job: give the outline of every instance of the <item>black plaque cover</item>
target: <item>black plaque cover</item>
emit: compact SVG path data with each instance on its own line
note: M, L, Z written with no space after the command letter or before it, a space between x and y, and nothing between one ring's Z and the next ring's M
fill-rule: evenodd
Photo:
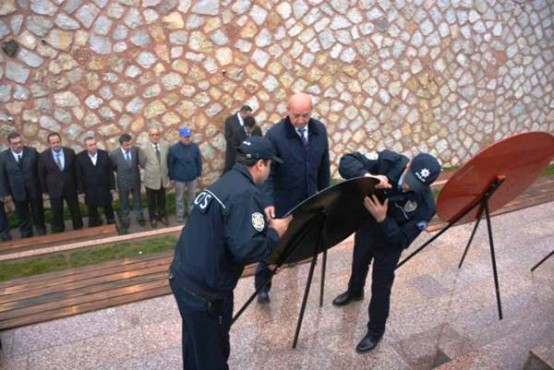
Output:
M363 204L364 197L374 193L375 187L380 181L370 177L360 177L350 179L323 190L303 201L285 215L293 214L293 218L286 233L282 237L277 247L266 262L279 266L286 263L294 263L312 257L316 248L318 253L330 248L344 240L366 222L371 216ZM319 236L323 236L323 242L318 244Z

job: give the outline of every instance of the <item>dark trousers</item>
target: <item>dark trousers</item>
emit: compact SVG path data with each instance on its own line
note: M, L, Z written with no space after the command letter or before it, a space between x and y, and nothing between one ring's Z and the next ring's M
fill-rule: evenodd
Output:
M160 219L166 217L166 189L162 187L157 190L146 188L147 204L149 216L149 220Z
M129 196L131 192L132 194L133 208L137 221L143 221L144 217L142 207L140 188L141 187L130 190L119 190L119 194L121 214L121 219L124 225L127 227L130 221L129 212Z
M18 221L20 233L22 238L33 236L33 229L31 221L32 220L38 233L43 235L46 231L46 228L44 220L44 211L42 198L31 198L23 201L14 201L16 214Z
M102 224L99 216L98 209L99 206L87 206L88 208L89 221L88 222L88 227L92 227L99 226ZM114 213L113 208L111 203L108 203L102 206L106 220L107 224L115 224Z
M9 223L6 212L4 207L4 203L0 200L0 238L3 240L11 239Z
M395 270L403 250L401 247L395 247L386 245L380 240L375 240L375 234L377 233L366 224L356 232L355 236L352 265L352 270L348 288L349 294L357 296L363 294L365 283L369 269L369 264L373 261L371 296L368 312L369 316L368 328L368 332L375 336L379 336L384 334L387 319L389 314L390 306L390 296L395 276Z
M228 370L227 362L230 354L230 345L229 336L233 307L233 298L232 293L224 302L220 316L209 312L207 301L194 296L184 290L176 279L171 279L170 285L176 300L182 319L182 346L183 368L187 370Z
M63 232L65 229L63 214L63 201L65 200L67 204L71 216L73 228L75 230L81 229L83 225L79 207L78 197L76 191L69 191L65 188L62 195L62 198L54 199L50 199L53 217L52 218L52 233Z

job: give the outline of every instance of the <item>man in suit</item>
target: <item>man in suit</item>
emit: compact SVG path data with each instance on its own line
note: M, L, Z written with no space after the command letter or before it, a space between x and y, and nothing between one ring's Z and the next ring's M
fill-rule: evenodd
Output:
M168 227L169 223L166 211L166 189L169 185L168 168L168 157L169 147L167 143L160 141L160 130L156 128L149 129L149 137L150 143L145 144L139 151L139 161L141 166L144 170L144 183L146 190L148 210L150 223L152 228L156 228L158 220Z
M235 165L237 153L236 151L239 146L247 136L244 125L244 119L247 117L252 115L252 108L247 105L243 105L239 112L228 117L225 121L226 158L225 161L224 173L230 170Z
M46 235L46 230L44 216L43 201L38 176L38 166L39 154L35 148L23 145L21 135L17 132L12 132L7 137L9 148L4 151L0 154L0 197L5 198L10 196L14 204L20 232L22 238L34 236L31 217L38 235Z
M286 117L268 130L266 136L274 146L277 156L281 158L284 163L272 163L270 174L264 188L267 205L265 209L268 218L281 218L290 210L303 201L321 190L329 186L330 178L330 167L329 146L325 125L311 116L313 108L312 98L309 94L299 93L292 96L289 100ZM271 285L271 273L264 262L258 264L255 279L255 286L262 289L258 296L258 302L263 304L269 302L269 292Z
M73 228L75 230L81 229L83 224L80 212L77 191L77 184L76 155L73 149L62 147L62 142L60 134L55 132L49 134L47 138L50 148L42 152L39 157L38 166L38 170L42 191L49 195L53 215L52 220L52 233L63 232L65 228L63 216L63 201L65 200L71 215Z
M116 181L120 202L122 226L127 230L130 224L129 211L129 194L132 194L134 212L138 223L143 227L145 224L141 201L141 191L138 148L133 145L132 137L128 134L122 134L119 138L120 147L110 153L110 158L113 169L117 173Z
M85 194L85 203L88 208L89 219L88 224L89 227L100 226L102 223L98 214L98 207L103 207L105 217L108 224L115 224L112 202L113 199L111 191L115 189L115 180L112 166L108 153L104 150L97 148L97 142L94 137L89 136L85 138L85 149L77 155L78 187L80 192Z

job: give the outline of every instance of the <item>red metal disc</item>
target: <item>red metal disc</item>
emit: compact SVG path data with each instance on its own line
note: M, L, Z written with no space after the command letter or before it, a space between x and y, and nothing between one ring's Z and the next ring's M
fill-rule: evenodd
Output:
M540 132L530 132L516 135L499 141L482 150L465 164L450 178L441 191L437 203L437 213L441 219L450 222L475 204L497 179L504 177L504 181L488 200L490 213L506 204L520 194L534 182L541 172L550 162L554 156L554 136L548 133ZM475 220L478 215L479 207L475 208L458 221L460 222Z

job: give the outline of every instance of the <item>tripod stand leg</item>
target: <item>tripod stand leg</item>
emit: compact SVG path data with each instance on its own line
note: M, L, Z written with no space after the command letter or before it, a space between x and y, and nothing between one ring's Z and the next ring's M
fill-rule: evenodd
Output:
M325 275L326 271L327 253L327 249L324 249L323 253L322 268L321 274L320 291L320 307L322 307L323 303L324 291Z
M553 255L554 255L554 251L552 251L534 266L531 268L531 272L532 272L548 259Z
M309 292L312 280L317 259L317 245L314 249L314 253L310 267L307 283L306 285L302 303L301 308L300 314L298 319L292 349L296 348L296 346L301 326Z
M477 219L469 240L467 244L462 257L459 263L458 268L461 268L473 239L477 229L480 223L484 208L483 204L482 204L479 210Z
M501 301L499 284L497 271L493 239L492 231L492 227L490 219L490 214L488 204L488 200L486 200L484 205L485 209L487 224L489 240L491 255L492 264L494 277L495 287L497 302L499 317L500 321L503 318Z
M259 293L272 278L275 274L275 270L276 271L278 267L276 267L272 270L270 270L270 275L267 279L250 297L246 302L237 312L233 318L232 317L231 325L231 327L234 323L242 314L252 302Z

